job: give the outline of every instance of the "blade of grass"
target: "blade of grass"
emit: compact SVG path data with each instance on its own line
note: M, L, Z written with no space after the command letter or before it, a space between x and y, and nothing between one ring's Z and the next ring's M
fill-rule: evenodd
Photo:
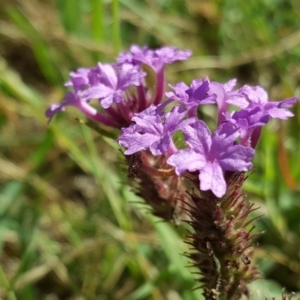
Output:
M149 219L151 220L153 225L155 229L159 235L162 242L162 246L165 252L176 271L174 272L179 273L183 280L189 281L193 279L190 273L187 268L188 261L180 252L186 248L182 240L175 231L171 228L169 224L161 223L163 222L158 222L158 219L149 214Z
M7 13L12 21L15 23L31 44L34 54L42 72L49 82L56 84L62 82L62 74L58 71L61 69L56 66L55 60L51 56L49 49L51 49L47 44L45 40L40 33L22 11L14 7L7 7Z
M112 0L112 4L113 20L113 43L114 47L115 55L119 55L118 54L121 48L121 44L120 27L119 6L119 0Z
M54 126L54 121L51 125L52 129L54 130L55 138L64 148L66 148L78 165L82 167L86 172L93 174L105 192L105 194L110 203L116 217L121 227L125 229L126 227L128 230L128 223L124 208L121 204L125 202L118 193L121 187L120 183L120 179L109 169L111 169L97 154L92 141L91 133L90 129L83 125L82 128L84 135L86 139L90 139L87 144L91 151L88 155L77 146L72 137L68 136L67 130L59 130L58 127Z
M276 204L275 189L277 188L277 184L273 184L276 182L276 173L278 169L278 166L274 164L278 161L277 160L276 151L278 142L277 141L277 137L273 134L264 134L262 141L264 143L265 155L264 165L264 169L265 189L264 188L266 202L268 207L268 211L270 212L270 217L275 228L280 232L282 237L284 237L287 231L287 225L285 220L281 213L277 203ZM267 128L265 128L265 131L270 130Z
M89 156L94 176L98 181L99 185L103 182L103 178L106 175L100 170L103 170L103 165L102 167L103 162L100 158L97 152L93 139L91 130L87 127L81 124L81 128L89 151ZM121 200L121 196L116 202L116 198L109 197L108 199L115 213L118 220L119 220L120 224L123 229L129 229L129 219L126 213L126 209L122 208L122 203L125 202ZM115 186L117 189L117 182L120 180L115 178L115 183L111 182L107 182L108 186L111 185ZM110 171L107 175L114 177Z
M45 120L44 114L40 112L44 110L42 96L41 96L31 88L24 83L20 77L18 73L9 68L5 60L0 57L0 85L3 91L8 93L30 106L30 112L37 118L41 120L41 116Z
M6 290L7 294L7 299L10 300L17 300L17 298L5 274L5 273L2 268L1 263L0 266L0 282L2 287Z
M104 24L105 8L104 1L102 0L92 0L92 27L93 39L96 41L103 42L105 38L104 34L105 30Z
M83 12L82 3L81 1L73 0L65 0L63 1L57 0L56 3L59 9L58 11L59 11L61 17L62 23L64 27L68 32L77 33L77 34L81 33L82 19Z

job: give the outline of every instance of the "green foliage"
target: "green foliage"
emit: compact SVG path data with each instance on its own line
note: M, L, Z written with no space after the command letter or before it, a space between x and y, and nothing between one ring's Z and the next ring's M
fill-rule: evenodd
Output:
M4 2L0 15L0 213L0 299L125 299L129 300L148 299L201 299L201 290L192 290L197 286L187 266L189 262L181 255L189 249L182 241L183 231L152 217L125 184L126 176L117 145L105 135L101 135L78 120L83 117L71 109L48 125L43 113L49 104L61 101L65 92L63 85L70 71L82 66L93 66L98 60L111 61L120 48L125 49L132 43L147 44L153 47L166 44L194 50L194 57L187 62L168 67L168 81L173 84L179 79L189 82L192 78L208 76L222 82L236 76L241 83L261 84L268 90L271 98L277 100L299 94L300 29L299 25L300 7L297 1L265 0L158 1L117 0L61 1L47 1L30 0L14 3ZM250 200L258 203L263 216L257 223L258 229L267 231L260 239L256 257L264 277L274 281L255 285L253 295L272 297L271 290L279 300L281 287L294 292L300 291L300 227L299 223L300 137L300 110L297 104L294 118L284 124L273 122L265 129L257 151L255 162L255 171L246 182L245 188ZM208 110L205 116L208 121L215 116Z

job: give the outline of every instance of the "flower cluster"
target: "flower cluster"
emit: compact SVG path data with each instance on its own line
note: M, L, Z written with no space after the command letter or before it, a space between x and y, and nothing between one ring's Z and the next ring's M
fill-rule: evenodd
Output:
M251 161L255 153L254 149L258 141L262 127L272 118L286 119L293 115L288 109L299 100L295 97L278 102L269 102L266 92L259 86L252 87L247 85L235 90L236 79L224 84L209 81L206 77L206 80L196 79L188 86L182 82L173 87L174 92L166 92L168 105L173 102L175 106L168 112L164 113L165 103L155 106L135 115L132 119L133 123L128 127L123 129L119 141L120 145L126 148L125 154L130 154L149 149L154 156L168 153L167 163L174 168L178 177L186 172L198 173L200 187L202 191L211 190L219 199L226 194L225 172L234 172L249 171L252 167ZM213 134L204 121L197 119L197 109L204 104L216 104L218 108L218 117L217 126ZM172 138L173 134L181 129L186 143L186 149L177 149ZM240 111L227 111L229 104L239 107Z
M71 79L65 85L71 88L63 102L58 105L52 105L46 112L46 116L51 120L54 115L59 112L65 110L65 106L74 106L83 112L89 119L102 124L120 129L129 125L135 113L141 112L153 104L157 105L162 102L164 94L164 66L178 60L186 60L191 54L190 50L182 51L172 47L166 47L156 50L151 50L145 47L132 46L129 52L121 53L114 64L105 64L99 63L95 68L81 68L76 71L70 73ZM146 73L142 70L144 65L148 65L154 71L156 78L155 89L147 87L145 80ZM100 104L101 107L95 108L94 102ZM135 91L132 90L135 86Z
M276 102L269 100L266 92L262 87L245 85L237 89L237 80L233 79L225 83L214 82L209 79L194 79L190 85L182 82L169 86L171 90L165 93L165 81L164 66L179 60L186 60L192 53L188 50L179 50L173 47L165 47L154 50L133 45L128 52L121 53L114 64L99 64L93 68L82 68L70 73L71 79L66 84L70 89L62 103L53 105L45 112L50 121L56 113L65 110L65 106L74 106L92 121L121 130L117 141L124 149L125 160L128 165L128 177L131 181L133 191L150 206L152 214L166 221L185 219L193 229L186 242L192 247L192 252L187 255L198 269L205 299L239 299L243 295L250 296L246 285L260 275L256 266L251 264L253 249L253 239L260 233L251 233L255 226L249 227L257 217L248 220L248 216L257 209L246 198L242 191L243 184L248 176L244 173L252 168L252 161L262 128L271 118L286 119L294 115L288 110L299 100L295 97ZM216 125L212 128L199 118L202 105L212 105L216 107ZM153 73L155 77L154 85L149 83ZM186 182L193 184L193 189L188 189Z
M192 174L198 176L200 191L211 190L215 196L220 198L226 194L226 173L248 171L252 168L252 160L262 127L272 118L286 119L294 115L289 110L298 100L296 96L279 102L269 101L266 91L262 87L246 85L240 88L236 88L236 79L231 80L224 84L212 81L207 78L193 80L189 86L183 82L179 82L175 86L169 85L173 91L165 92L164 66L179 60L186 60L192 53L188 50L179 50L173 47L165 47L155 50L134 45L129 52L121 53L114 64L98 64L95 68L81 69L71 73L71 80L65 84L74 90L69 91L64 101L58 105L53 105L47 110L46 115L50 119L58 112L64 110L67 105L74 106L83 112L86 116L94 121L123 130L117 142L126 149L124 155L131 155L144 151L150 151L154 157L162 155L166 156L166 163L173 168L177 176ZM204 122L197 117L199 108L204 104L217 106L217 121L214 133ZM156 83L154 87L147 87L145 78L147 74L142 70L146 64L152 69L156 77ZM178 131L182 132L186 147L182 149L177 149L172 136ZM97 110L92 102L99 102L100 106ZM238 108L238 110L229 110L229 106ZM165 93L166 101L162 101Z

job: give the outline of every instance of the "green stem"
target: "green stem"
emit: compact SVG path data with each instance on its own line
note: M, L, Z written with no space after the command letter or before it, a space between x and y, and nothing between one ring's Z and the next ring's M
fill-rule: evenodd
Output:
M120 30L120 26L119 11L119 1L117 0L113 0L112 2L113 20L113 39L114 49L116 56L119 52L121 47Z
M0 267L0 283L3 288L7 291L7 295L9 300L17 300L17 298L14 292L13 291L11 286L3 270L1 264Z
M103 0L93 0L92 3L93 3L92 16L92 23L93 39L100 42L104 40L104 4Z

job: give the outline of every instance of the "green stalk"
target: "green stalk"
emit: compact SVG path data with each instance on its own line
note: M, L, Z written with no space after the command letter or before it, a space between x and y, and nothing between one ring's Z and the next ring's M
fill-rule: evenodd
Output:
M92 13L92 28L93 38L94 40L99 42L104 41L104 4L103 0L92 0L92 8L93 6Z
M7 291L7 299L10 300L17 300L17 298L4 272L0 263L0 283L3 288Z
M113 21L113 42L115 54L116 55L118 54L121 48L120 29L119 9L119 4L118 0L113 0L112 3Z

